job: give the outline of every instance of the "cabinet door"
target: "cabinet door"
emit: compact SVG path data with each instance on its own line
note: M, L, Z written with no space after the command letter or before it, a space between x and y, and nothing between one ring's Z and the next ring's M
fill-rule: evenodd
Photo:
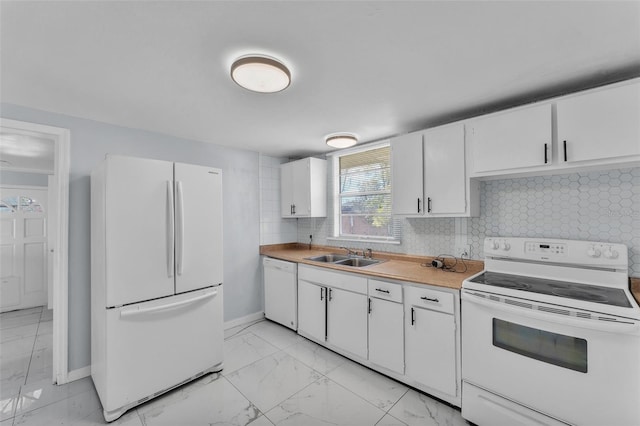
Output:
M327 341L336 346L362 358L367 358L367 296L329 287L327 315Z
M369 298L369 326L368 330L369 344L369 360L374 363L393 371L404 374L403 304L375 298Z
M517 110L478 120L472 124L474 173L493 171L549 165L551 164L552 124L551 103L538 106Z
M427 214L465 213L466 207L466 186L464 128L462 124L456 125L439 127L425 132L424 137L424 191L427 202Z
M453 315L412 306L406 314L405 341L406 375L412 379L427 386L449 395L456 396L456 381L455 322Z
M640 82L635 84L594 92L562 100L557 103L557 114L558 144L561 162L572 162L603 159L636 155L640 155Z
M311 184L310 179L310 160L308 159L299 160L292 163L293 189L293 215L297 217L304 217L310 215L310 188Z
M319 341L326 341L326 287L315 285L303 280L298 280L298 331L311 337Z
M422 133L414 133L391 139L392 165L392 184L393 188L392 209L393 214L408 215L423 215L425 208L424 203L423 180L423 154Z
M176 246L176 293L180 293L219 284L223 282L222 217L222 171L214 168L180 163L175 163L174 167L175 179L175 214L176 222L175 226Z
M293 204L293 163L285 163L280 166L281 180L281 217L293 217L293 212L292 208Z

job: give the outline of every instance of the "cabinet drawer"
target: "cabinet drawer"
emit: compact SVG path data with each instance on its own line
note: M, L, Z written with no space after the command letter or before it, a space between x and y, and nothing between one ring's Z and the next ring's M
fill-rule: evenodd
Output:
M447 292L435 290L429 287L422 288L414 287L407 287L405 293L405 299L408 305L418 306L437 311L453 314L454 312L454 295Z
M397 302L402 303L402 286L399 284L391 283L383 281L372 279L368 279L368 292L369 296L393 301Z
M346 273L338 272L332 270L317 268L301 264L299 265L298 276L301 279L314 283L342 289L363 294L367 294L367 278L363 276L358 276Z

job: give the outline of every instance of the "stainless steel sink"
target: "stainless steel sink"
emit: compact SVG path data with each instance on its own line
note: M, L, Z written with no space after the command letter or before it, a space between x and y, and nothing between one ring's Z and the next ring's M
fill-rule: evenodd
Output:
M334 263L339 261L348 260L350 256L338 254L326 254L328 255L324 255L306 258L306 260L316 261L317 262L330 263Z
M381 262L381 260L370 259L358 258L350 258L340 261L334 262L334 264L339 265L357 267L363 267L372 265L377 264Z

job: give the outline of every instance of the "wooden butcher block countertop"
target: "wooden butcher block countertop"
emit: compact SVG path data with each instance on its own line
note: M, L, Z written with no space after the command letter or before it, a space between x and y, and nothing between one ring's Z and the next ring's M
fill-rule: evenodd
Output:
M425 263L430 264L434 257L428 257L397 254L385 252L373 252L373 258L384 262L364 267L352 267L308 260L306 258L332 253L345 253L345 250L334 247L312 245L310 250L309 245L298 243L290 243L286 244L266 245L260 247L260 254L274 258L299 263L376 277L444 287L459 290L462 286L462 282L467 278L483 270L485 264L481 261L465 260L467 272L455 273L420 265ZM466 270L464 265L459 259L454 269L461 271ZM453 264L454 259L445 259L447 265Z
M630 278L630 288L633 295L638 303L640 304L640 278Z

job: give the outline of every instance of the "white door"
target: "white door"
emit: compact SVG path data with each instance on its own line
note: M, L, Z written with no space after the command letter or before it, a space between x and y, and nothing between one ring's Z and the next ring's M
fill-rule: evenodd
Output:
M552 114L551 103L537 106L511 111L482 119L472 122L474 172L481 172L549 165L551 164L552 132Z
M336 346L360 357L367 359L367 297L364 295L333 288L328 288L327 323L327 341Z
M107 306L111 307L144 301L174 294L173 229L173 163L164 161L115 156L108 156L106 167L106 217L107 295Z
M404 373L404 338L403 329L404 323L403 308L403 304L375 298L369 298L369 325L368 329L369 343L369 360L381 366L402 374Z
M560 162L571 162L640 155L640 83L604 90L560 100L557 104L558 147L560 152Z
M299 160L292 163L293 169L293 210L294 216L301 217L309 216L311 212L310 199L310 159Z
M280 166L281 180L281 217L289 217L293 216L293 179L294 181L293 172L293 163L285 163Z
M181 293L214 285L222 284L223 277L222 260L222 170L206 167L179 163L175 163L175 245L176 279L176 293Z
M326 334L326 288L321 286L315 285L303 280L298 280L298 331L319 341L324 342Z
M423 186L423 140L422 133L414 133L391 139L392 165L392 184L394 188L392 202L392 210L394 214L411 215L423 215L425 210Z
M466 209L466 184L464 128L462 124L438 127L425 132L424 139L424 191L427 202L426 208L428 214L464 214Z
M413 306L407 314L407 326L405 330L405 351L406 367L405 374L414 380L427 386L449 395L456 395L456 363L455 340L455 323L452 315Z
M1 187L0 195L0 312L37 306L47 305L48 270L47 261L47 188L21 187Z

